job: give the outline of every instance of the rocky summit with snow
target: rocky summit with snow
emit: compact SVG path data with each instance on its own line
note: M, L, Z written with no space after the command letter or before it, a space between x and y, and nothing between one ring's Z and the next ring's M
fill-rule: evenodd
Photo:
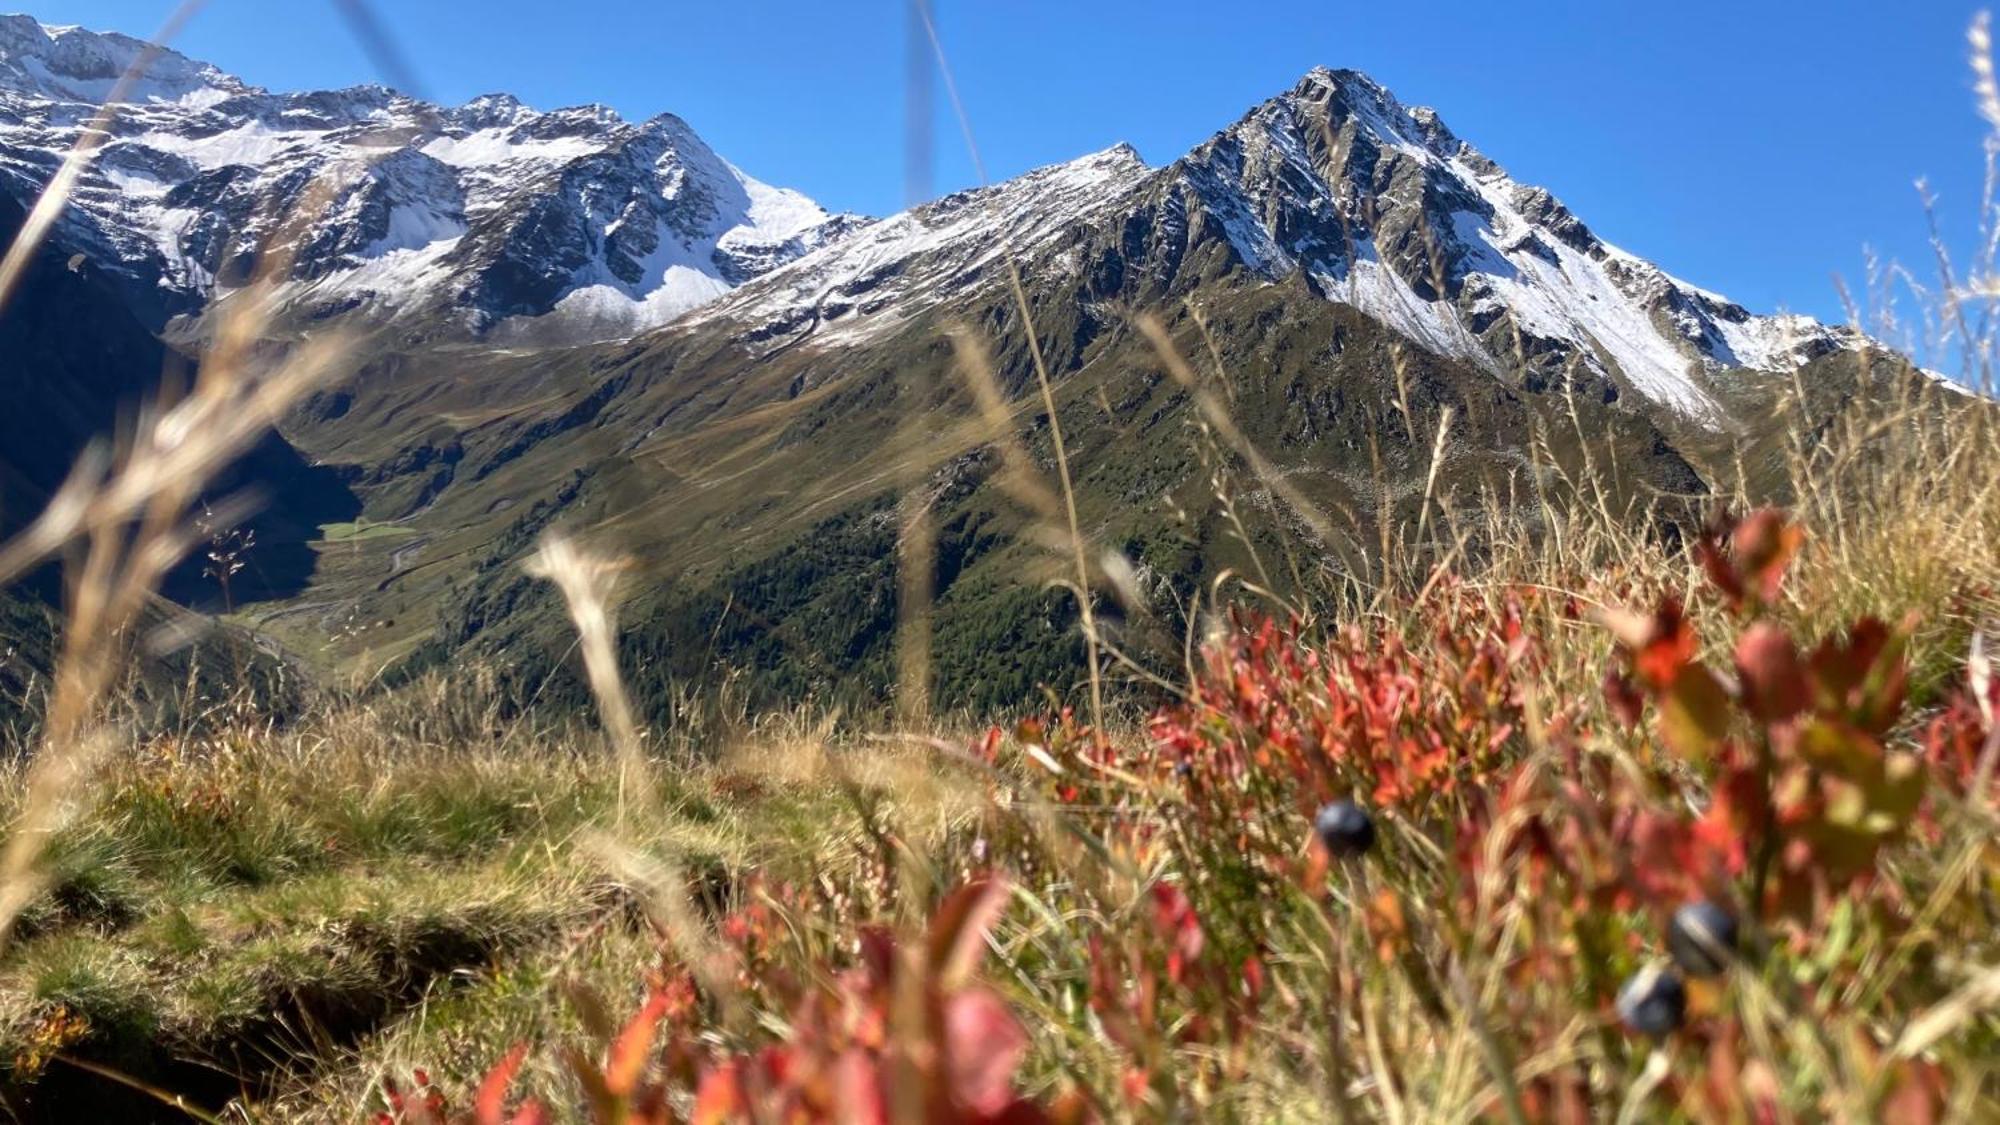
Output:
M621 337L652 328L837 236L857 220L828 214L805 196L756 181L721 158L681 120L667 113L634 125L600 105L538 112L503 94L441 108L378 85L309 93L271 93L171 51L163 52L123 91L117 82L146 46L131 37L49 25L18 15L0 17L0 178L15 197L32 200L109 96L119 95L110 137L87 168L62 219L61 239L128 284L136 300L172 315L189 312L247 279L260 261L281 261L295 300L322 314L369 304L395 309L440 305L460 312L475 331L552 318L574 337Z
M1546 189L1524 185L1449 131L1434 110L1404 106L1388 91L1359 72L1319 69L1167 167L1151 169L1123 145L982 190L965 192L871 225L798 260L699 315L796 326L829 342L864 340L977 282L986 267L1011 252L1030 276L1123 268L1137 256L1155 273L1144 291L1174 293L1179 270L1212 250L1249 275L1271 282L1299 276L1327 300L1356 308L1424 349L1551 387L1593 379L1609 394L1627 389L1698 419L1720 419L1706 380L1729 369L1780 371L1854 343L1853 334L1800 316L1762 316L1677 278L1599 238ZM1115 227L1126 244L1087 264L1077 255L1078 224Z
M1699 415L1714 416L1699 376L1734 368L1781 371L1849 342L1849 335L1802 317L1763 317L1683 281L1599 238L1545 188L1524 185L1448 129L1433 109L1404 107L1390 92L1358 72L1316 69L1286 94L1267 102L1164 172L1190 213L1218 226L1247 267L1270 279L1301 272L1328 299L1352 304L1433 352L1465 358L1493 371L1519 366L1546 373L1579 366L1601 376L1616 375L1645 397Z

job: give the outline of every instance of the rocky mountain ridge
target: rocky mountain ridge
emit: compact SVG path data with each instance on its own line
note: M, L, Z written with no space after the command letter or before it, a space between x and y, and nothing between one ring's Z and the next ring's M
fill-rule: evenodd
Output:
M1720 420L1710 378L1730 369L1778 370L1855 344L1851 333L1796 316L1757 316L1602 240L1546 189L1518 183L1424 107L1408 107L1361 72L1318 69L1169 165L1152 169L1125 145L877 220L829 214L798 192L766 185L735 169L671 113L632 125L600 105L539 112L504 94L441 108L375 85L321 93L271 93L168 50L137 85L64 220L64 241L125 282L140 306L186 313L243 281L273 237L289 250L293 301L310 316L445 309L470 331L539 344L627 338L700 311L765 339L818 346L864 343L893 322L954 299L1012 253L1028 268L1102 277L1138 252L1162 293L1205 240L1223 244L1229 264L1270 282L1299 275L1329 300L1356 307L1431 353L1462 358L1531 386L1582 386L1603 395L1631 392L1697 419ZM40 189L81 126L144 44L130 38L0 16L0 182L24 200ZM1108 261L1082 262L1063 237L1112 213L1150 246L1119 247Z
M839 235L860 220L828 214L800 193L764 184L733 167L671 113L631 124L601 105L539 112L506 95L483 96L456 108L431 105L378 85L308 93L271 93L168 50L132 88L62 220L61 242L118 279L153 321L195 310L246 280L264 250L283 250L294 304L315 317L371 306L397 313L442 306L474 331L504 330L566 340L625 337L659 324ZM144 44L127 36L45 25L19 15L0 17L0 186L22 201L33 199Z
M1722 417L1708 380L1730 369L1779 371L1857 344L1857 335L1801 316L1759 316L1600 239L1546 189L1521 184L1447 128L1434 110L1408 107L1360 72L1319 69L1168 166L1152 170L1124 145L983 189L963 192L865 227L698 311L693 320L730 320L764 334L839 346L869 341L889 324L960 296L1011 251L1029 274L1075 276L1107 290L1128 285L1123 272L1136 260L1149 271L1137 291L1153 297L1187 287L1177 273L1214 249L1233 267L1270 283L1301 276L1326 299L1356 308L1433 354L1463 359L1534 387L1584 384L1610 397L1627 391L1711 424ZM1099 220L1121 224L1125 241L1084 262L1071 235Z

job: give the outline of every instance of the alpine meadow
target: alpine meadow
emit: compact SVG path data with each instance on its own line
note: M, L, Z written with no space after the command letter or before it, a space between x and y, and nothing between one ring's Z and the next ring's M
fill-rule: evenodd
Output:
M2000 97L1987 18L1972 21L1967 72L1936 76L1986 128L1986 194L1932 221L1928 270L1880 261L1841 293L1845 320L1753 311L1613 244L1564 204L1359 69L1265 72L1267 99L1164 163L1123 144L987 183L979 140L992 108L964 96L950 12L899 1L912 170L929 160L934 107L980 181L877 219L750 176L672 112L637 120L601 104L542 110L509 93L433 102L390 5L328 2L383 84L274 91L173 48L222 13L190 0L150 40L12 14L0 17L0 1110L15 1121L502 1123L937 1122L1980 1122L2000 1120L2000 429Z

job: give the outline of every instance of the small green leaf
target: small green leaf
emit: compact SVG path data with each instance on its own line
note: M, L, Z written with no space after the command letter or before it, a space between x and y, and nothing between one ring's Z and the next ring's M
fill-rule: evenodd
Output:
M1692 663L1683 666L1660 703L1659 728L1661 736L1671 750L1685 759L1699 763L1709 761L1716 746L1727 735L1729 716L1729 697L1712 672L1704 665Z

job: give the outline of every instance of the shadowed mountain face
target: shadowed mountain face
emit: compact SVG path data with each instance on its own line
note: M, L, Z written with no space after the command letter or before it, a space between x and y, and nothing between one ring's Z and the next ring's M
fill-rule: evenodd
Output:
M0 456L0 537L24 528L67 474L72 463L92 440L107 439L143 401L194 378L194 366L147 330L102 275L58 246L48 246L34 260L12 303L0 312ZM245 493L262 501L242 530L255 536L261 549L240 579L238 593L251 598L287 598L305 589L315 562L307 543L321 523L350 519L361 509L336 468L310 465L282 436L270 434L216 478L208 492L215 497ZM201 574L203 560L195 559L171 576L169 593L197 605L214 600L218 592ZM11 201L0 199L0 242L13 239L24 212ZM53 571L41 571L30 585L46 598L56 593Z
M1003 450L1015 444L1053 481L1053 424L1034 385L1037 356L1048 369L1092 558L1118 554L1136 577L1119 628L1134 649L1178 653L1186 598L1228 568L1283 587L1367 573L1381 551L1381 524L1413 519L1427 486L1449 512L1516 506L1530 534L1536 500L1590 471L1663 528L1737 448L1769 439L1752 424L1796 367L1810 384L1866 390L1849 333L1798 317L1758 317L1605 242L1545 190L1519 184L1442 124L1355 72L1317 70L1182 157L1156 169L1122 146L875 221L836 216L738 173L671 116L632 126L596 109L536 113L500 96L442 109L376 89L271 95L175 55L122 123L49 252L82 256L91 293L50 285L49 302L123 301L129 319L198 346L203 302L228 296L264 244L289 248L280 342L339 323L365 327L369 364L286 420L280 447L236 478L276 494L260 623L305 656L410 671L486 658L541 702L581 701L557 604L516 565L545 528L573 528L640 561L623 640L637 689L651 704L728 664L773 696L827 691L875 704L888 683L897 616L896 540L906 504L925 504L935 531L936 674L944 705L1011 704L1074 675L1080 644L1049 517L1003 481ZM14 21L0 23L0 170L22 200L44 179L105 66L130 42ZM1288 501L1244 465L1133 324L1135 310L1157 315L1216 401L1304 504ZM953 331L987 352L1006 418L982 409L953 352Z
M0 538L10 537L32 519L88 439L111 423L114 406L160 375L160 344L84 274L68 270L65 255L52 251L37 257L13 303L0 313L0 489ZM10 587L0 587L0 741L6 741L35 708L34 694L45 682L56 652L52 607L59 591L59 576L51 566ZM12 201L0 201L0 234L11 240L24 215Z
M0 313L0 390L6 406L0 415L0 533L12 533L30 520L88 440L109 429L120 407L154 386L162 375L167 351L136 319L101 277L60 248L48 247L34 259L12 303ZM10 241L21 226L25 210L12 200L0 200L0 235Z
M0 311L0 528L0 538L10 537L32 520L87 445L108 436L163 385L185 385L194 368L144 327L112 284L63 247L50 245L34 258L11 303ZM209 494L218 497L248 492L266 500L242 529L259 543L257 556L236 580L235 594L242 598L290 598L306 589L318 559L308 544L319 523L352 518L360 504L331 467L309 465L283 437L272 433L213 481ZM53 563L0 590L0 745L10 745L37 712L56 650L62 575ZM270 663L226 640L205 644L201 658L180 654L144 661L138 691L145 706L170 711L181 699L193 668L206 690L227 691L234 673L265 683ZM215 607L220 594L198 554L170 574L166 592L194 606ZM12 241L24 213L12 200L0 200L0 242ZM273 687L270 697L275 714L284 694Z

